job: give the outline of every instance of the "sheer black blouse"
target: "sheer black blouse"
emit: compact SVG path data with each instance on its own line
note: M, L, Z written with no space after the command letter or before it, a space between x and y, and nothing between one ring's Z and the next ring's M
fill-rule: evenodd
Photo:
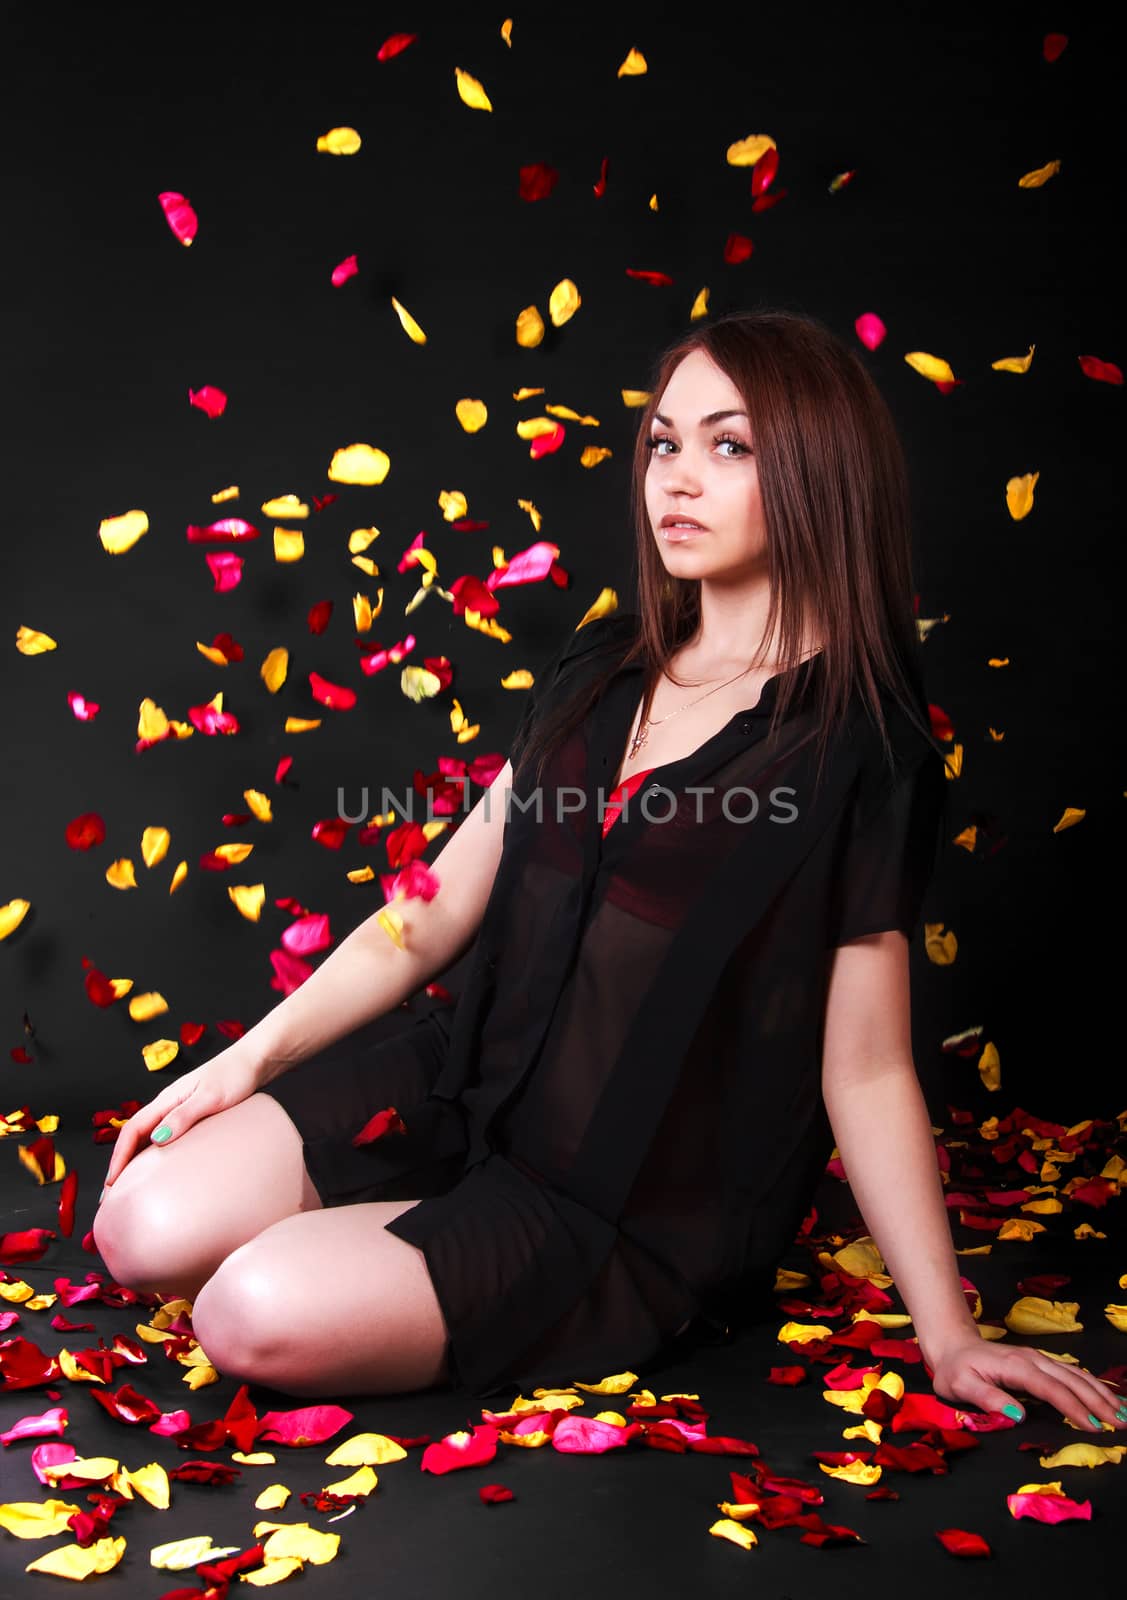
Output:
M615 1251L625 1252L651 1301L732 1321L760 1310L834 1146L819 1083L827 979L835 946L864 935L896 928L912 939L935 860L946 787L943 760L893 703L887 711L897 766L890 772L875 729L860 713L835 733L816 797L813 789L811 693L821 656L797 666L801 693L772 748L765 737L779 677L768 680L759 699L684 759L655 767L604 835L603 814L643 689L641 666L618 669L587 719L551 757L537 801L530 777L515 783L500 863L437 1074L415 1107L400 1108L408 1133L367 1153L406 1177L439 1159L457 1173L499 1158L537 1187L537 1203L551 1209L551 1225L538 1233L519 1296L483 1307L472 1337L463 1332L463 1360L478 1353L477 1373L509 1373ZM625 652L638 618L616 613L571 634L535 683L516 736L513 763L535 719ZM387 1224L390 1231L424 1247L436 1218L422 1205Z

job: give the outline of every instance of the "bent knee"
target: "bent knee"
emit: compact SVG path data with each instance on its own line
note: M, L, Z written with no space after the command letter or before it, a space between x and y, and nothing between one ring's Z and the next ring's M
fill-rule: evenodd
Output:
M199 1271L191 1246L191 1231L180 1209L170 1197L145 1184L134 1184L127 1190L112 1189L98 1209L91 1228L97 1251L117 1284L143 1292L163 1291Z
M193 1332L210 1363L224 1375L268 1384L291 1373L293 1350L286 1314L276 1287L256 1274L254 1240L232 1252L201 1287L193 1303L191 1317Z

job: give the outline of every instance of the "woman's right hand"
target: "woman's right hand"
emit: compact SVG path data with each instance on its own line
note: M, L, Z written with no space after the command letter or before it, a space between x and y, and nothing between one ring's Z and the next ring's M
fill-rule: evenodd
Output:
M169 1135L153 1142L158 1149L173 1142L199 1120L238 1103L257 1091L264 1079L263 1074L236 1042L211 1060L182 1074L130 1117L120 1128L111 1155L106 1181L107 1189L151 1135L166 1125L171 1131Z

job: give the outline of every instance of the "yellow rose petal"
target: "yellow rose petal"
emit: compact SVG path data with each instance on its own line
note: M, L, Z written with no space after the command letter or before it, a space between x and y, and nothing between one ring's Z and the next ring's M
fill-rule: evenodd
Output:
M252 789L243 790L243 795L248 807L259 822L267 823L273 820L272 806L269 797L262 792Z
M1018 181L1020 187L1030 188L1043 186L1048 180L1060 170L1061 164L1059 159L1050 162L1044 166L1026 173Z
M161 1070L169 1065L178 1056L180 1047L177 1040L159 1039L142 1047L142 1054L148 1071L153 1072Z
M123 553L133 547L149 530L149 519L144 511L135 509L118 516L104 519L99 523L99 537L108 553Z
M404 330L412 341L421 345L425 345L427 341L426 335L420 326L395 296L391 296L391 302Z
M302 1561L296 1556L266 1561L266 1565L239 1574L239 1580L260 1587L270 1586L283 1581L294 1573L302 1569Z
M0 939L6 938L20 926L30 908L31 902L20 898L15 898L0 907Z
M316 139L316 148L318 152L336 155L352 155L361 149L361 137L356 130L349 127L335 127Z
M631 48L617 70L616 77L635 75L645 75L648 71L648 66L645 57L635 48Z
M492 111L493 107L483 86L474 76L455 66L457 91L463 102L471 108Z
M106 880L113 887L124 890L137 887L132 860L128 858L119 858L110 864L105 874Z
M377 1487L378 1477L369 1465L362 1465L346 1478L338 1480L323 1486L323 1492L339 1495L360 1494L369 1494Z
M0 1505L0 1526L18 1538L44 1538L72 1531L68 1527L67 1518L81 1511L82 1507L61 1499L49 1498L42 1502L10 1502Z
M727 1540L748 1550L758 1543L757 1537L751 1528L746 1527L728 1518L722 1518L713 1523L709 1529L710 1534Z
M170 1504L170 1481L165 1468L160 1463L151 1462L143 1467L118 1474L118 1481L124 1476L132 1486L137 1489L142 1498L157 1509L167 1509Z
M260 509L264 515L271 518L284 518L303 519L309 516L310 506L294 494L287 494L269 500L263 503Z
M991 363L992 369L1013 372L1021 374L1027 372L1030 368L1034 353L1035 345L1030 345L1028 355L1020 357L1001 358Z
M1034 473L1012 478L1006 482L1006 505L1012 519L1016 521L1024 519L1033 509L1034 491L1040 473Z
M274 694L284 685L287 676L289 655L286 647L277 647L269 652L260 669L260 677L270 693Z
M954 374L948 363L943 359L924 352L908 352L904 358L906 362L922 375L934 381L954 382Z
M278 1527L263 1543L264 1557L269 1560L292 1556L316 1564L324 1564L334 1559L339 1551L340 1534L323 1532L304 1524Z
M170 834L167 828L160 826L150 826L144 830L141 843L141 851L146 867L151 868L164 859L170 844Z
M768 135L760 134L749 136L730 145L726 153L727 163L734 166L743 167L754 165L768 149L777 148L776 142Z
M327 475L331 481L349 484L373 485L383 483L390 466L390 459L386 453L376 447L363 443L356 443L337 450L333 453Z
M160 993L154 991L136 995L129 1001L129 1014L134 1021L147 1021L168 1011L168 1003Z
M520 311L516 320L516 341L521 348L536 348L542 342L545 332L545 325L536 305L530 305Z
M255 885L233 885L228 887L228 895L238 911L247 921L259 922L265 899L265 885L260 883Z
M488 412L485 403L479 400L464 398L458 401L455 406L455 416L465 432L471 434L481 430L487 424Z
M409 1453L393 1439L379 1433L368 1432L355 1435L341 1443L325 1458L326 1464L336 1466L382 1465L405 1459Z
M126 1549L126 1540L124 1536L102 1538L85 1548L76 1544L63 1546L45 1554L26 1566L25 1571L39 1571L78 1580L84 1579L91 1574L109 1571L121 1561Z
M1011 1332L1035 1334L1052 1333L1070 1333L1082 1331L1084 1325L1075 1319L1079 1308L1078 1302L1052 1301L1036 1296L1025 1296L1016 1300L1002 1319Z
M57 649L57 642L46 633L20 625L17 631L17 650L26 655L34 655Z
M554 326L559 327L571 319L582 304L582 300L576 285L571 279L563 279L554 286L549 297L549 316Z
M217 1560L227 1555L237 1553L239 1546L227 1547L216 1547L209 1534L199 1534L153 1546L150 1551L150 1565L160 1570L181 1571L205 1561Z
M294 563L303 559L305 551L304 535L300 529L291 530L281 527L274 527L274 554L276 563Z
M281 1483L274 1483L263 1489L255 1499L254 1504L256 1509L278 1509L284 1507L291 1494L291 1490L285 1485Z

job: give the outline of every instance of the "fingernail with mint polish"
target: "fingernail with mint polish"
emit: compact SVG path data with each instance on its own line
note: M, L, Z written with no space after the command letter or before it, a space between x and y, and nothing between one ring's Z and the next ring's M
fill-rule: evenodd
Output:
M1087 1415L1088 1420L1093 1426L1101 1429L1103 1425L1100 1418L1089 1412Z
M167 1141L172 1136L172 1129L167 1125L163 1124L153 1132L151 1138L154 1143L161 1144Z
M1023 1412L1021 1407L1015 1403L1010 1402L1002 1408L1004 1414L1015 1421L1019 1421L1023 1419Z

